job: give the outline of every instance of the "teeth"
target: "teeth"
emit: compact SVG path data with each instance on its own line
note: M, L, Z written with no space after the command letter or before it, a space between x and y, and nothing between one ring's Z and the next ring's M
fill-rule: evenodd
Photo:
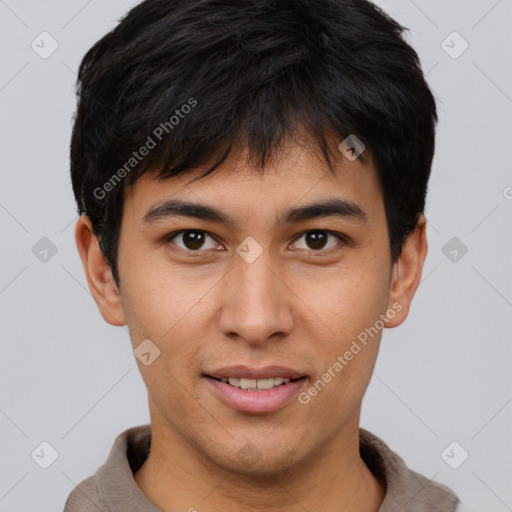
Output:
M248 379L242 378L240 379L239 380L239 387L243 389L249 389L256 388L257 379ZM229 378L228 381L229 383Z
M231 377L227 378L222 378L221 381L224 382L228 382L232 386L240 388L247 390L268 390L280 385L289 383L291 379L287 378L281 378L281 377L262 379L254 379L236 378Z
M265 390L273 388L275 386L273 378L269 378L267 379L261 379L257 380L256 384L256 388Z

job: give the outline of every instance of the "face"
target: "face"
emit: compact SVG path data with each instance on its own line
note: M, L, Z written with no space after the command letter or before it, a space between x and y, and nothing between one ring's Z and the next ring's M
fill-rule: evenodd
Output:
M397 301L384 206L377 175L370 159L351 161L341 155L334 176L320 157L300 146L287 147L262 175L245 164L245 153L233 154L217 172L190 184L191 175L161 181L148 173L126 191L118 257L120 288L117 323L127 322L134 350L144 341L145 363L137 361L148 392L153 427L182 442L199 457L233 472L266 474L282 472L329 450L343 432L358 426L361 403L376 361L383 324L389 325L389 311L398 318L406 305Z

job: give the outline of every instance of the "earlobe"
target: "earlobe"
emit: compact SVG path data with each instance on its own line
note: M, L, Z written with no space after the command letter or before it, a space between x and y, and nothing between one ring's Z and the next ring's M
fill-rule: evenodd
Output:
M75 229L75 238L86 276L91 293L105 321L112 325L119 326L125 325L126 321L118 288L113 278L111 270L103 254L99 245L98 240L92 229L91 221L87 216L82 215L77 222Z
M423 267L428 249L428 245L426 235L426 220L424 215L420 214L414 231L409 235L404 244L400 257L393 267L388 306L388 311L393 310L394 314L387 315L388 319L385 323L385 327L395 327L401 324L406 318L410 309L410 305L420 283Z

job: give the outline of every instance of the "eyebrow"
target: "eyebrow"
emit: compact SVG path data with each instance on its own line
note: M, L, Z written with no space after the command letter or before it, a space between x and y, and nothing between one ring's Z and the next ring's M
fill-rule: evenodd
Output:
M276 224L278 226L286 223L290 223L330 216L335 216L352 219L365 224L368 220L367 215L361 207L350 201L334 198L326 200L288 209L282 215L278 217ZM216 222L225 224L231 227L235 226L235 222L230 216L219 209L211 206L181 201L182 200L174 199L152 207L143 217L143 224L149 225L160 220L179 216L183 216Z

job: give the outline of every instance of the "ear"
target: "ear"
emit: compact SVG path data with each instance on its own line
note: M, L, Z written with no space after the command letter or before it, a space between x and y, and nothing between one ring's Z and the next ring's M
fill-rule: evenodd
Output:
M105 321L114 326L121 326L126 324L126 321L118 288L113 278L111 270L100 248L97 237L93 232L90 220L87 216L82 215L77 222L75 229L75 239L85 272L90 291Z
M426 220L424 215L420 213L415 229L407 238L402 249L401 255L393 267L388 304L388 311L395 313L393 317L388 313L385 327L395 327L401 324L406 318L409 312L411 302L420 283L424 263L427 253L428 247L426 235Z

